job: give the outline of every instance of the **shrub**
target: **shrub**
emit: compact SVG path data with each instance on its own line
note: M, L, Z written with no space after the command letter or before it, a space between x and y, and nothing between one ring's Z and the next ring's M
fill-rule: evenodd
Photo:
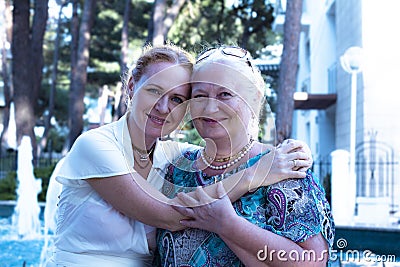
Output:
M17 178L16 171L9 171L4 179L0 179L0 200L16 200ZM40 178L42 181L42 191L38 195L38 201L42 202L46 202L46 195L50 177L55 167L55 164L47 167L34 168L34 174L36 178Z
M16 173L15 171L11 171L6 174L8 175L2 179L0 179L0 200L16 200L16 185L17 187L16 180Z

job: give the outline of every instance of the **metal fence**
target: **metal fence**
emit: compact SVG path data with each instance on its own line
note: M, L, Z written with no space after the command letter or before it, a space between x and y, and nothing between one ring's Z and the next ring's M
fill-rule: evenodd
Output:
M315 158L312 166L311 169L315 175L319 178L320 183L324 188L328 202L331 203L331 171L332 173L331 159L330 155L326 155L328 156L320 156Z
M399 181L396 181L395 172L395 168L398 164L398 162L395 158L393 148L387 144L376 140L375 136L371 136L371 140L360 143L356 148L356 160L357 188L357 197L388 197L390 200L391 212L393 213L399 210L399 207L395 200L395 188Z
M6 176L9 171L15 171L17 168L17 152L15 151L5 151L7 152L3 152L0 157L0 178L2 178Z
M3 152L0 156L0 179L5 177L9 171L16 171L18 167L17 165L18 151L5 151L7 152ZM62 157L60 154L54 153L47 153L37 159L37 163L35 165L36 168L39 168L52 166L56 164Z
M324 180L329 179L330 179L331 173L331 160L330 155L326 156L322 156L315 158L312 166L311 169L320 180L321 184Z

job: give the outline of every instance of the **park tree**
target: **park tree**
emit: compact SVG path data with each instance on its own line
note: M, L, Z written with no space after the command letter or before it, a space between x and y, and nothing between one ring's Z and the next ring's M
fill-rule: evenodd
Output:
M143 0L133 2L128 0L124 1L113 0L105 2L98 3L98 10L92 31L92 40L90 48L90 67L93 71L88 74L88 80L87 93L94 98L98 96L105 84L113 94L114 102L114 109L113 119L115 120L121 117L125 113L126 107L124 91L121 82L121 78L133 63L134 59L138 57L145 43L148 33L147 31L149 22L151 19L151 12L153 4ZM102 25L98 28L96 25Z
M51 120L54 114L56 90L58 79L57 80L58 70L58 66L60 45L60 41L62 37L61 31L62 29L62 20L63 8L68 4L67 0L60 2L60 7L57 19L56 20L56 30L55 34L54 47L52 59L52 63L50 83L49 96L47 112L46 111L43 117L44 123L44 131L43 135L40 140L39 145L39 149L38 153L40 157L42 151L46 148L49 134L50 130L52 129Z
M0 4L1 6L0 10L2 18L1 20L4 26L0 29L1 55L1 62L2 70L1 74L3 81L4 100L5 104L3 111L3 130L1 134L0 140L0 144L5 147L8 147L8 127L10 119L10 106L12 99L13 92L12 88L12 84L9 78L10 73L9 66L7 61L8 57L7 48L11 42L12 32L12 18L11 7L9 1L2 1ZM0 153L3 151L0 147Z
M266 41L270 41L269 36L271 36L271 26L274 20L273 11L274 10L272 4L263 0L243 0L237 3L239 4L233 6L229 13L234 17L240 20L242 30L238 40L241 47L245 48L254 53L260 49L266 46Z
M85 88L87 80L87 69L89 61L89 48L91 37L91 29L93 24L93 20L95 12L95 6L96 0L85 0L79 27L79 34L77 37L75 32L72 34L76 36L77 46L73 46L71 50L71 78L69 104L69 130L68 145L70 148L78 136L82 133L83 127L84 102ZM76 7L74 2L74 8ZM76 12L75 8L74 13Z
M162 0L155 0L154 2L152 23L149 24L151 36L152 44L155 45L162 45L165 41L171 28L185 3L188 0L176 0L172 1Z
M96 3L96 13L91 31L90 45L89 47L90 55L87 68L87 80L83 95L92 99L99 97L99 93L104 86L109 87L113 94L122 89L118 86L121 79L121 75L124 71L122 65L129 66L141 50L147 35L147 25L150 18L152 3L145 1L127 1L109 0ZM61 16L50 16L45 38L45 57L44 80L39 101L39 110L36 115L41 125L45 125L46 133L48 133L47 144L42 143L41 150L55 149L59 152L66 137L64 129L68 130L69 110L69 101L64 100L69 99L71 78L76 72L79 29L79 22L82 12L82 1L74 0L58 1L59 6L66 2L72 6L72 17L66 8ZM52 103L54 97L54 106L53 113L57 127L52 129L52 125L46 123ZM121 101L119 112L115 110L115 120L124 113L125 101ZM57 39L59 35L59 43L58 63L55 67L54 61ZM130 7L128 20L126 6L128 2ZM57 75L56 82L52 82L56 70ZM69 149L68 142L65 142L65 150ZM83 120L84 129L88 121ZM85 113L88 106L84 105Z
M121 48L120 63L121 77L124 77L129 68L129 56L128 52L129 46L129 22L131 13L131 9L132 5L131 0L125 0L125 6L123 16L123 23L121 33ZM122 83L117 83L116 93L115 100L116 101L115 106L115 110L113 118L114 121L120 118L124 114L126 110L126 106L124 101L125 97L125 92Z
M298 66L298 47L301 29L302 0L292 0L287 2L286 12L284 26L283 50L280 68L278 89L277 108L276 128L277 138L277 142L279 143L291 136L294 105L293 95L295 90Z
M202 46L215 45L221 43L239 45L247 49L254 55L259 50L271 42L274 35L271 29L273 18L273 6L268 1L262 0L246 1L248 0L239 1L229 6L226 1L222 0L216 1L206 0L204 1L191 1L183 8L170 31L168 37L172 41L187 49L197 52L203 49Z
M39 94L39 99L28 98L36 104L34 112L27 112L31 117L45 125L45 138L52 128L49 121L53 114L58 125L68 127L69 133L65 148L69 148L85 127L84 116L86 109L83 99L87 96L96 98L103 87L108 87L114 96L119 98L119 106L114 113L114 119L118 118L124 113L125 103L120 84L121 76L138 56L146 42L154 37L154 23L153 12L157 5L164 5L162 18L158 24L164 43L166 39L196 53L201 49L196 45L206 43L216 44L220 43L237 44L246 47L253 54L271 41L272 8L267 1L258 0L250 1L238 1L233 5L223 0L214 1L208 0L165 1L125 0L96 1L92 0L58 0L59 5L67 3L72 6L72 16L59 16L59 21L49 18L44 43L45 67L40 67L43 71L43 80ZM20 45L18 50L26 52L25 45ZM18 77L28 77L19 72ZM91 6L90 11L83 6ZM46 149L44 142L41 149ZM96 9L92 6L96 2ZM17 0L15 4L23 1ZM55 65L56 55L58 59Z
M34 132L34 127L36 122L35 113L42 78L43 58L43 39L45 31L48 14L48 0L34 0L33 17L31 20L31 9L29 0L15 0L13 8L12 50L12 71L14 94L16 127L17 129L17 139L18 144L24 135L30 136L33 148L36 148L36 138ZM36 149L33 149L34 160L36 156Z

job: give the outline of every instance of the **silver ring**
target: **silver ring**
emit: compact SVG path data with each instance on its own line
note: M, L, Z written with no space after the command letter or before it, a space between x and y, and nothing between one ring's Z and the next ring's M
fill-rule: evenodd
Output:
M297 163L296 158L294 161L293 159L293 164L294 164L293 168L297 167Z

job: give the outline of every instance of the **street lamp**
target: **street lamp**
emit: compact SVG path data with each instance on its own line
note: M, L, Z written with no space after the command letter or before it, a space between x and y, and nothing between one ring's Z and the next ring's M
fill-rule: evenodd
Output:
M350 117L350 170L350 175L351 179L355 186L356 182L355 163L356 157L355 153L356 139L356 125L357 95L357 74L362 71L362 48L354 46L347 49L344 54L340 58L341 66L347 73L351 74L351 101L350 108L351 112Z

